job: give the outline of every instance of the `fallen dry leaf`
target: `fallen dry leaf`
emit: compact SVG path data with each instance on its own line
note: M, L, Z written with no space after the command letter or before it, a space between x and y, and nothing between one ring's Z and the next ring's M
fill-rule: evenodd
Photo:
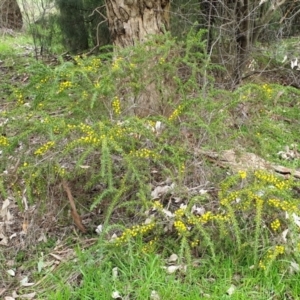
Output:
M299 264L295 262L292 261L290 264L290 269L289 267L290 274L298 273L300 270Z
M8 239L4 234L0 233L0 245L7 246L8 244Z
M163 209L162 211L166 216L171 218L174 217L174 214L170 211L166 209Z
M232 284L227 291L226 294L230 296L235 292L236 288L236 286Z
M178 255L177 254L173 254L168 258L168 262L173 263L171 262L176 262L178 259Z
M113 242L119 237L114 233L109 240L109 242Z
M14 218L13 217L10 212L9 209L10 204L10 200L8 199L7 199L3 201L2 207L0 211L0 218L1 216L4 221L10 221Z
M165 269L168 274L171 274L177 271L178 270L180 270L185 273L187 269L187 265L182 264L180 265L174 265L166 267L161 267L164 269Z
M19 298L24 299L32 299L36 296L36 292L31 293L27 294L19 295Z
M159 295L156 291L152 290L154 291L151 291L150 298L152 300L160 300L161 299Z
M99 236L103 230L103 226L101 223L100 226L99 224L95 230L95 231Z
M0 296L4 294L6 291L6 289L1 289L0 287Z
M282 238L285 244L287 242L287 238L286 238L289 231L289 229L285 229L282 233Z
M22 224L22 229L23 233L27 234L28 226L28 222L29 221L25 220L24 221Z
M20 285L26 287L32 286L36 283L29 283L28 281L28 277L26 276L20 281Z
M117 279L118 275L118 267L114 267L112 270L112 277L114 280Z
M115 299L122 299L121 295L120 295L119 291L114 291L112 294L112 298Z
M7 271L7 272L10 276L14 277L15 275L15 271L12 269L8 270Z
M56 259L56 260L61 261L64 259L60 256L56 254L52 253L48 254Z
M163 196L169 192L174 188L174 184L170 185L160 186L158 186L151 192L151 196L152 200L157 199L158 199L162 196Z
M83 169L87 169L91 167L88 165L80 165L79 167Z
M191 209L191 213L198 216L202 216L206 211L204 207L202 206L193 205Z
M170 274L174 273L182 267L179 265L172 265L174 266L163 267L163 269L165 269L168 274Z

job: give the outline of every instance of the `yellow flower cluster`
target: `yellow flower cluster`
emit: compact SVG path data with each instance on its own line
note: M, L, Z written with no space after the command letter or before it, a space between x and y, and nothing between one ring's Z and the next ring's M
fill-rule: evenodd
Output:
M263 90L268 98L271 98L272 94L273 94L273 90L272 89L268 84L264 84L262 87Z
M78 125L78 128L86 135L81 137L77 140L77 142L87 144L92 144L96 145L100 144L101 140L105 135L100 135L95 132L92 127L86 124L82 123Z
M268 202L269 205L280 209L284 211L293 212L298 212L298 208L297 205L291 202L285 200L275 199L269 199Z
M256 206L262 209L264 202L265 201L261 198L257 196L255 196L254 199L256 202Z
M89 135L90 134L92 134L94 132L91 126L88 125L83 123L80 123L78 126L81 131Z
M180 218L184 216L185 212L186 211L182 208L179 209L174 212L174 214L176 218Z
M50 80L50 77L48 76L46 77L41 79L39 83L37 84L35 88L38 90L46 83Z
M199 216L199 221L204 224L208 222L213 219L213 213L210 211L209 211L205 213L200 217Z
M186 225L180 220L178 220L174 222L174 226L177 231L179 235L182 235L188 231L188 229Z
M185 170L185 165L186 164L182 163L179 168L179 174L182 174L180 175L184 174Z
M279 219L274 220L273 223L272 221L270 225L273 231L276 231L280 228L281 224Z
M129 66L130 70L134 70L136 67L137 66L133 63L130 63Z
M277 189L281 190L288 189L290 186L290 182L281 180L273 175L274 174L269 173L259 170L254 173L255 177L266 183L274 185Z
M109 132L108 135L109 139L113 140L113 139L117 138L121 138L122 137L126 134L127 130L127 129L117 125L117 126L112 127Z
M243 179L245 179L247 176L247 172L245 171L239 171L238 174L239 172L239 176Z
M82 66L83 65L83 61L81 57L78 55L73 57L75 58L74 59L76 63L78 66Z
M200 216L193 216L188 219L188 223L191 225L196 225L197 223L204 224L208 223L210 221L227 222L230 220L230 216L225 214L213 214L213 212L209 211Z
M60 132L60 127L58 126L54 126L53 131L54 134L59 134Z
M159 64L161 65L165 63L165 58L161 57L159 60Z
M20 105L24 104L25 100L24 102L24 97L22 93L18 91L16 92L15 93L15 97L16 95L18 105Z
M66 174L66 172L65 168L63 168L59 166L55 166L54 169L55 173L56 173L62 177Z
M277 257L278 256L284 254L285 250L285 247L281 245L276 245L274 249L272 249L268 250L266 255L263 260L260 260L259 264L259 268L265 270L268 263L274 261Z
M220 204L225 206L234 201L239 197L239 193L236 191L232 191L234 192L231 192L229 196L225 198L223 198L220 202ZM222 185L222 189L224 189L225 191L226 187L225 186L225 189Z
M126 229L122 234L121 236L115 239L115 244L118 246L128 241L130 238L135 237L138 235L143 235L154 229L155 225L154 221L153 223L146 224L140 225L136 225L131 228Z
M100 65L101 67L101 60L97 58L93 58L86 66L83 67L84 71L89 72L98 72L99 70ZM80 61L77 61L78 65L81 65L78 62Z
M220 199L228 197L227 196L228 192L233 185L240 181L240 177L239 175L237 176L230 176L226 178L227 179L223 181L220 186L221 188L219 192L219 197ZM230 194L230 198L234 198L232 199L228 199L228 201L233 201L238 195L238 193L233 191Z
M217 221L226 222L230 220L230 216L229 215L221 214L216 214L210 218L212 218L212 219Z
M72 130L78 127L76 126L78 125L67 124L67 128L71 130Z
M82 94L82 99L84 99L84 100L88 98L88 94L87 91L83 91Z
M140 158L151 158L155 159L158 158L158 155L151 150L150 150L146 148L144 148L134 151L130 151L130 155Z
M40 80L41 85L42 84L46 83L49 79L49 77L46 77Z
M118 71L120 68L120 63L121 63L123 59L121 57L117 57L114 61L112 65L112 70L114 71Z
M50 123L50 120L47 116L45 119L41 119L41 123L48 124Z
M34 154L37 155L41 155L45 154L48 150L54 146L55 142L51 141L50 141L46 143L35 151Z
M193 248L199 245L200 241L201 240L197 239L191 242L191 247Z
M97 131L87 124L82 123L78 125L72 125L68 124L67 127L70 130L78 129L83 132L84 135L79 138L78 139L73 141L69 146L71 147L77 144L81 144L100 145L104 138L106 138L110 141L113 142L118 138L120 138L124 137L129 128L125 128L119 125L113 126L107 133L102 123L99 123L99 125L100 129L97 129ZM142 157L141 156L146 153L139 153L139 157ZM118 147L118 143L115 143L114 147Z
M156 241L158 240L157 237L155 238L152 240L151 240L142 247L142 252L145 253L152 253L155 249Z
M59 88L58 93L60 93L64 91L64 90L69 88L73 86L72 82L70 81L64 81L59 84Z
M112 106L113 110L116 115L120 115L121 111L121 107L120 100L118 97L115 97L112 102Z
M264 262L262 261L264 260L260 260L259 263L259 268L265 270L266 268L266 266Z
M7 137L1 135L0 138L0 146L4 147L9 146L9 143Z
M90 135L84 136L79 138L78 141L79 143L90 144L99 145L101 141L101 139L97 136L92 134Z
M267 254L266 255L263 260L260 260L258 267L264 270L265 270L268 263L273 261L275 260L277 256L284 254L285 248L285 247L281 245L277 245L276 244L275 249L271 250L273 249L268 250Z
M26 120L30 120L33 116L33 113L28 113L26 116Z
M162 210L163 209L163 205L158 201L154 201L153 206L154 209Z
M172 113L169 117L169 121L173 121L175 119L182 113L183 107L182 105L179 105Z

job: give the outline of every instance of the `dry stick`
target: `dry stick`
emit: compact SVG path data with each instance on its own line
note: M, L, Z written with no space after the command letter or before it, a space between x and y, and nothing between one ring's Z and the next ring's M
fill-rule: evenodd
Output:
M73 197L71 193L71 191L66 181L64 179L62 183L66 192L70 203L71 209L71 214L74 221L74 222L78 228L81 232L86 233L86 228L83 226L81 218L77 211Z

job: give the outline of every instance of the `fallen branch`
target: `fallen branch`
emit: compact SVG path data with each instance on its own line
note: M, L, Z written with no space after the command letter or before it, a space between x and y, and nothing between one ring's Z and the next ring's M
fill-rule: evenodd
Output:
M85 233L87 232L86 229L82 223L82 221L80 215L78 214L72 194L68 184L64 179L62 183L63 185L65 191L66 191L69 201L71 208L71 214L75 224L81 232Z
M206 151L201 149L197 149L196 154L204 155L208 160L214 163L223 168L229 168L234 172L260 169L272 171L272 170L279 174L284 175L288 175L292 176L296 178L300 178L300 171L278 165L275 165L252 153L246 152L240 151L242 150L237 151L233 149L226 150L219 152L221 153L210 151Z

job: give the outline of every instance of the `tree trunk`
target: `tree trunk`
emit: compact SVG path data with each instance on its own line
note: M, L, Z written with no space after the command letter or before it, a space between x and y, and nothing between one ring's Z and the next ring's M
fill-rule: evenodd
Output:
M21 29L23 25L23 21L22 16L17 0L1 0L0 3L0 28L6 28L15 30L19 30Z
M112 41L114 46L122 48L135 45L137 43L146 41L149 35L154 35L163 34L169 27L169 20L170 0L106 0L106 6L109 29ZM127 105L129 114L137 115L142 117L145 116L161 114L168 115L170 110L169 105L165 103L160 91L161 82L165 82L165 78L160 78L160 84L158 84L158 80L151 71L157 59L152 58L147 62L147 66L141 79L141 82L148 82L142 90L134 94L129 94L125 85L122 94L116 95ZM164 89L168 90L167 85Z
M147 35L164 33L163 32L169 28L169 14L170 0L106 0L107 17L111 36L114 45L122 47L133 46L137 41L142 42L147 39Z
M236 63L234 74L234 85L239 84L242 78L242 74L248 57L249 47L249 40L250 22L249 17L250 19L249 5L248 0L238 1L236 14L237 16L237 20L236 37L235 35L237 48Z

